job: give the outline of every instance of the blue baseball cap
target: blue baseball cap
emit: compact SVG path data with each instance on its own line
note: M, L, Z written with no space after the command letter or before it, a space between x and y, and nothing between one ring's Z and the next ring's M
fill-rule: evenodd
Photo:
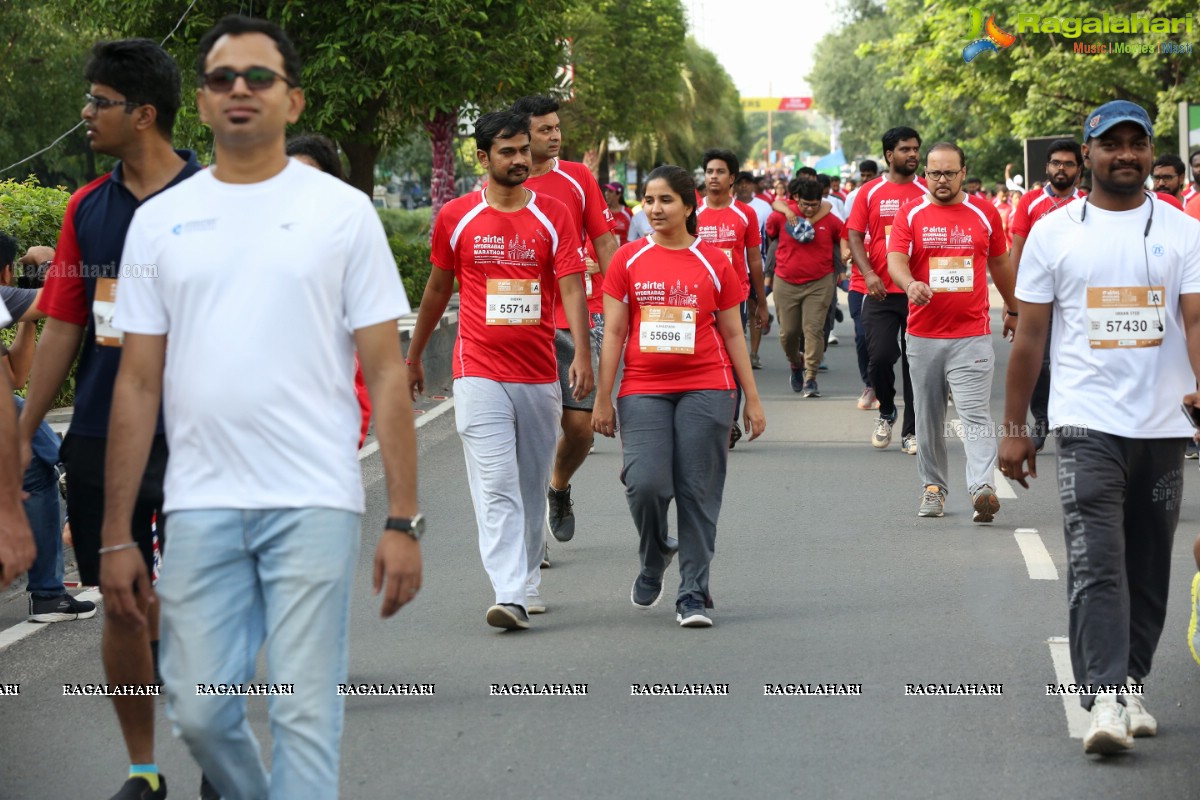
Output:
M1101 136L1115 125L1125 122L1132 122L1141 126L1147 135L1153 138L1153 125L1146 111L1140 106L1132 102L1123 100L1115 100L1101 105L1090 114L1084 124L1084 142L1091 138Z

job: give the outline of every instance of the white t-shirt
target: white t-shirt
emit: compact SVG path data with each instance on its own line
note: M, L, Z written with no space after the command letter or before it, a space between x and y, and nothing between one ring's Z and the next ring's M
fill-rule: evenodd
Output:
M1179 295L1200 293L1200 224L1158 199L1153 200L1153 222L1147 237L1143 237L1151 208L1144 203L1132 211L1111 212L1089 204L1081 223L1084 200L1078 199L1040 220L1032 229L1023 252L1015 293L1020 301L1053 304L1049 416L1051 427L1081 426L1124 437L1140 439L1190 437L1194 431L1179 409L1183 396L1196 390L1196 379L1190 364L1179 304ZM1087 289L1130 287L1149 304L1148 286L1163 286L1162 306L1146 309L1147 333L1134 336L1157 337L1159 319L1163 327L1161 345L1148 347L1093 347L1090 339L1104 334L1092 331L1090 320L1100 318L1094 310L1089 318Z
M773 210L771 206L760 198L754 196L747 204L751 206L757 214L761 238L765 239L765 227L767 218L769 217Z
M157 277L120 278L113 326L130 333L168 335L162 407L170 453L164 486L164 510L223 508L249 509L323 507L362 512L364 496L356 453L361 421L354 390L354 330L395 319L410 310L380 219L366 194L294 159L281 173L265 181L247 185L221 183L207 170L146 202L134 215L125 242L122 264L157 265Z
M14 322L2 298L0 298L0 328L5 328L9 326Z
M628 242L636 241L652 233L653 229L648 220L646 213L644 209L640 209L632 217L628 234Z
M821 199L830 202L832 208L831 212L842 221L846 221L847 216L846 207L841 198L831 193Z

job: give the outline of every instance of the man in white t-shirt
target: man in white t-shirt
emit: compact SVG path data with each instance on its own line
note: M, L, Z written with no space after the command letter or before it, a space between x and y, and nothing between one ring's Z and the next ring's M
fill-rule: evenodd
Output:
M1057 487L1063 509L1068 569L1070 647L1075 683L1087 687L1080 700L1092 717L1084 742L1085 753L1110 753L1133 747L1133 736L1155 736L1158 724L1145 708L1141 693L1165 621L1174 533L1179 519L1184 448L1194 429L1179 406L1200 407L1195 366L1200 357L1200 225L1144 190L1153 157L1153 125L1144 109L1128 101L1112 101L1095 110L1085 121L1083 155L1093 177L1093 192L1045 217L1032 229L1024 249L1016 289L1020 316L1008 372L1004 438L1000 454L1001 471L1026 487L1026 477L1037 477L1035 448L1024 422L1039 370L1048 326L1053 331L1049 423L1057 435Z
M353 387L355 346L371 397L386 476L389 517L374 557L375 590L386 588L381 614L386 617L414 598L421 582L414 426L395 321L409 309L380 221L368 198L344 183L285 156L285 129L304 109L299 58L283 30L269 21L233 16L224 18L200 40L199 115L214 131L216 166L149 200L137 210L126 236L113 325L126 333L111 417L103 541L106 606L121 619L142 622L134 591L154 598L142 559L129 540L131 514L161 398L170 452L162 505L172 524L172 554L163 565L156 594L162 605L162 671L175 726L217 792L225 798L336 798L344 701L335 688L346 681L350 589L357 562L364 497L357 454L359 411ZM245 698L222 687L251 682L265 641L274 747L269 776L245 714Z

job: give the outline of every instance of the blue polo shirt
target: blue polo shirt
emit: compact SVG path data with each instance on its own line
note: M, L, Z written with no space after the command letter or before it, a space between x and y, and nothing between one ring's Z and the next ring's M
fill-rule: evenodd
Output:
M102 279L117 279L121 274L120 261L127 231L135 212L142 203L125 186L122 179L122 164L118 163L112 171L76 191L68 202L53 264L48 273L40 307L50 317L86 328L75 376L75 404L69 433L106 439L114 385L120 362L121 347L97 342L94 310L98 283ZM166 191L199 171L201 167L192 151L175 150L186 163L179 174L161 191ZM156 430L157 435L164 433L160 409Z

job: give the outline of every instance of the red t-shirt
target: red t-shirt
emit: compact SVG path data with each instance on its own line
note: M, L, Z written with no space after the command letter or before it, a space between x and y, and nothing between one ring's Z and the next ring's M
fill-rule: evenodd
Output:
M1197 193L1194 197L1185 204L1185 213L1195 219L1200 220L1200 193Z
M1012 214L1009 229L1010 236L1020 236L1027 239L1033 224L1046 215L1066 205L1076 198L1084 197L1084 193L1076 187L1072 194L1065 198L1058 197L1052 190L1045 188L1036 192L1028 192L1022 196Z
M629 329L624 355L624 370L618 395L672 393L702 390L734 390L732 366L716 323L716 312L739 306L743 298L734 269L721 250L697 238L690 248L675 250L658 246L651 237L621 246L612 260L604 285L604 292L628 305ZM647 331L645 346L652 350L643 352L642 329L643 307L677 307L676 322ZM685 347L690 343L693 353L671 352L653 348ZM647 316L666 316L654 309L646 308ZM654 336L657 331L667 335Z
M1197 184L1189 184L1184 191L1182 200L1186 208L1187 204L1198 194L1197 188Z
M604 276L601 272L585 277L585 288L588 292L588 312L594 314L603 314L603 295L602 291ZM613 216L613 233L616 237L618 246L626 243L631 222L631 214L627 208L621 207ZM599 261L593 244L590 239L585 242L587 256L593 260Z
M888 293L904 293L891 281L887 268L887 255L894 217L902 205L911 200L923 197L925 193L925 186L919 178L907 183L894 183L881 176L863 185L860 189L846 225L848 229L864 233L869 239L867 246L869 260L874 271L881 279ZM851 290L866 292L865 282L858 274L858 286L852 279Z
M742 292L742 301L749 297L750 283L746 255L747 247L760 248L761 236L756 212L748 205L734 199L730 205L719 209L709 208L703 201L697 209L698 233L699 237L721 250L731 262Z
M584 164L556 159L552 169L543 175L527 178L524 186L544 196L552 197L566 206L575 224L573 228L577 241L588 242L613 229L613 219L596 178ZM599 280L602 276L598 273L589 280L585 277L585 289L591 284L591 291L588 295L589 310L596 308L602 311L602 300ZM569 329L565 313L557 298L554 304L554 323L556 328ZM590 256L595 261L595 252L592 248Z
M834 270L833 249L838 247L844 225L833 213L828 213L814 225L815 234L814 239L806 243L800 243L785 229L787 218L780 212L774 210L766 220L767 237L780 239L776 251L775 277L791 284L803 284L831 275ZM799 206L789 199L788 204L796 214L800 215Z
M990 334L990 325L987 259L1004 254L1009 249L997 210L989 202L965 195L962 202L949 206L936 205L928 195L905 204L895 218L888 252L908 253L910 270L914 279L927 283L935 292L932 300L924 306L909 305L908 332L912 335L931 338L963 338Z
M516 212L501 212L489 207L481 190L447 202L435 219L430 260L435 267L454 272L460 286L459 330L453 353L453 377L479 377L510 383L548 383L558 380L552 311L557 297L557 279L585 271L583 256L568 209L556 200L533 193L526 207ZM489 313L496 321L506 312L518 318L532 313L533 302L519 298L540 296L540 320L531 324L488 324ZM488 283L513 280L531 282L523 288L506 287L493 283L493 309L489 312Z

